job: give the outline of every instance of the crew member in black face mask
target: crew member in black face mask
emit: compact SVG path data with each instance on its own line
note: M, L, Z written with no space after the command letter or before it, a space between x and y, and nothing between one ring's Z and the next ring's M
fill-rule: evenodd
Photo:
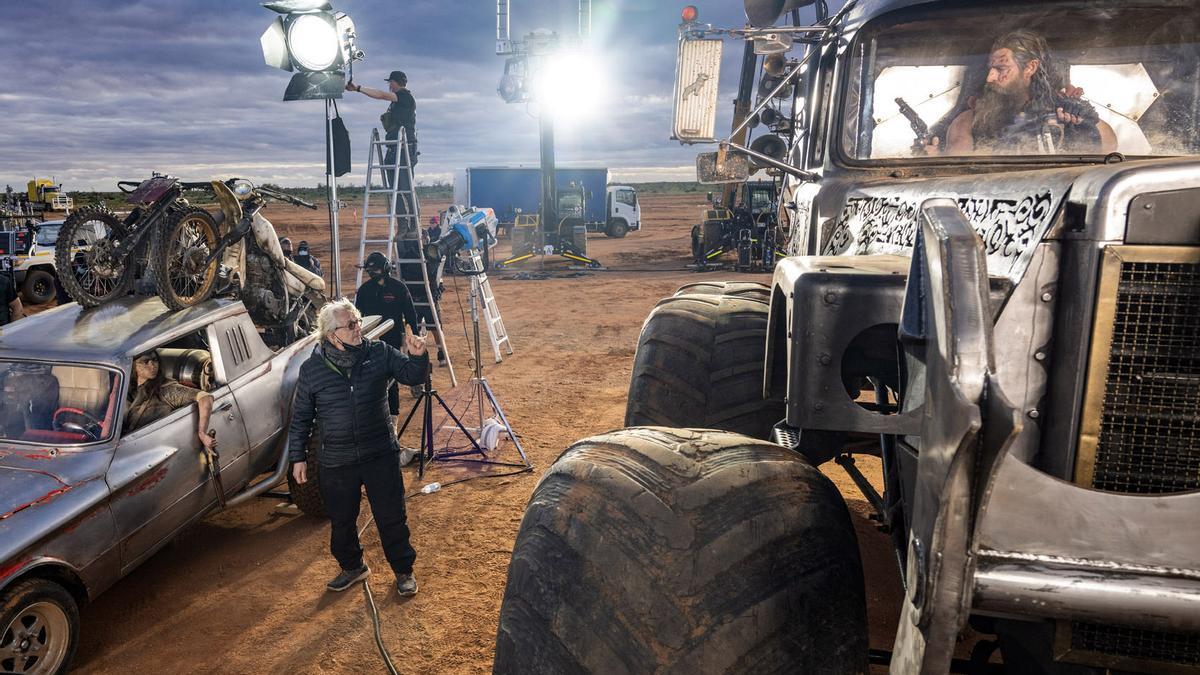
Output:
M381 336L381 341L402 351L406 334L413 334L417 329L417 318L411 294L404 283L390 275L391 264L387 257L378 251L370 253L362 265L369 277L356 292L355 305L363 315L377 315L394 321L393 328ZM389 415L394 429L399 410L399 396L397 383L393 381L388 390Z

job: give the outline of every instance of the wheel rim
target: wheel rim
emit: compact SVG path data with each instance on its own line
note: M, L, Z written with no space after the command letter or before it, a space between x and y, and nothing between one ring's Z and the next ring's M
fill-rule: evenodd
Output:
M34 295L40 298L46 296L50 290L50 284L44 280L37 280L33 287Z
M204 263L216 246L216 233L204 216L193 214L183 218L172 230L166 254L170 292L184 305L204 300L215 278L216 265Z
M125 268L124 261L114 260L112 253L114 242L114 232L102 220L86 221L80 229L85 229L93 223L99 223L106 231L104 237L73 255L72 274L84 291L96 298L105 298L114 293L121 281Z
M0 668L8 672L37 675L55 673L63 663L70 643L70 623L64 610L56 604L48 602L36 602L20 610L4 629L0 642Z

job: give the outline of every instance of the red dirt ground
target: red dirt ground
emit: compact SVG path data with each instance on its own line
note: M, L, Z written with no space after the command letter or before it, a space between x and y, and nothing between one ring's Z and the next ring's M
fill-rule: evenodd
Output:
M698 195L643 195L644 229L618 241L592 234L588 253L613 269L571 278L514 280L511 273L492 274L491 282L516 353L496 365L485 350L484 371L535 467L531 474L458 484L409 501L420 593L408 601L396 597L375 529L369 527L363 538L387 646L401 672L490 673L494 640L509 558L524 507L539 477L570 442L622 426L627 385L640 326L655 302L687 282L728 279L769 281L769 275L687 272L690 225L703 203ZM326 593L324 584L338 569L328 552L328 524L309 517L276 513L277 500L261 499L204 519L82 611L82 636L74 667L84 673L237 672L344 673L382 671L362 592ZM845 494L858 531L866 573L872 648L890 648L902 593L887 536L876 532L865 501L839 466L822 467ZM469 382L465 280L448 277L442 307L452 357L460 383ZM323 213L276 207L269 213L282 234L310 241L328 269L328 232ZM342 213L345 289L351 290L358 236L357 214L349 208ZM413 467L405 471L409 492L430 481L446 482L478 471L435 464L419 482ZM445 369L436 369L435 378L448 401L455 402L466 387L451 391ZM864 457L858 463L877 485L880 481L878 461ZM564 261L545 264L558 275L567 272ZM427 216L445 205L427 202L422 209ZM509 445L505 459L516 458Z

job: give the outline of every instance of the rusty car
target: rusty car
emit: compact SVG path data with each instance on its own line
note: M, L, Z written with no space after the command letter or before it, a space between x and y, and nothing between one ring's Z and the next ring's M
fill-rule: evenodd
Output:
M88 310L72 302L6 326L0 334L0 671L52 673L67 669L78 641L80 604L97 596L154 554L182 530L211 512L257 497L285 480L287 425L299 367L317 342L310 334L278 349L268 348L242 302L216 298L181 311L169 311L158 298L128 296ZM124 429L134 357L155 350L167 377L212 394L210 425L219 451L213 467L197 437L198 407L194 402L137 428ZM291 498L306 514L324 515L316 480L291 486ZM373 338L392 324L368 317L366 335Z

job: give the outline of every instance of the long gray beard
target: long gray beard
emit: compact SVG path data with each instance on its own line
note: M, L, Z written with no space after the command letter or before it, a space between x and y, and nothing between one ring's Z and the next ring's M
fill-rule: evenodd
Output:
M996 138L1002 130L1012 124L1023 105L1023 96L1018 92L1010 92L1005 90L987 89L977 102L974 111L972 130L976 142L991 140Z

